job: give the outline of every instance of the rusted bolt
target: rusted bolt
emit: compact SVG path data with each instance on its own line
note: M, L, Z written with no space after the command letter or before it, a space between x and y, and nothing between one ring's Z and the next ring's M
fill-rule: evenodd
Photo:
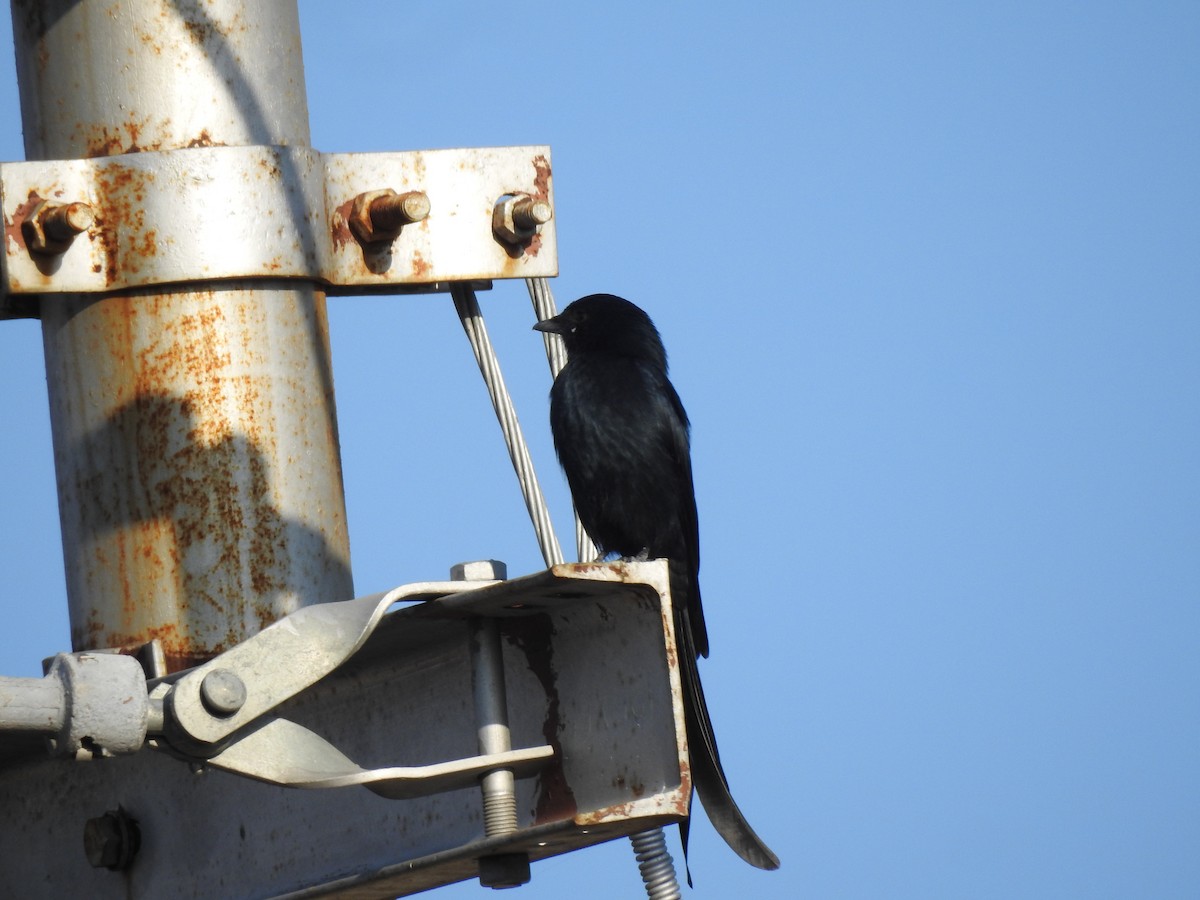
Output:
M517 226L523 229L535 229L539 226L550 221L554 212L549 203L543 200L536 200L531 197L520 197L514 204L512 213L514 222Z
M55 255L66 251L75 237L89 229L95 221L94 210L83 202L73 202L65 205L43 201L37 205L22 226L28 250L33 253Z
M404 226L422 221L429 215L431 206L428 196L422 191L411 191L400 194L391 189L364 192L355 198L348 221L349 227L361 243L368 244L390 242L396 239Z
M421 191L410 191L400 195L390 191L385 195L373 200L370 205L370 218L373 226L382 231L398 228L421 221L428 216L431 206L428 196Z
M536 199L526 194L513 194L502 197L496 202L493 213L493 232L498 239L508 244L524 244L532 239L540 227L552 219L553 210L548 201Z
M200 685L201 700L206 709L215 716L228 717L239 711L246 702L247 692L244 682L233 672L225 669L215 669L206 674Z
M94 868L107 868L111 870L124 870L130 866L140 847L140 833L137 822L122 807L106 812L101 816L87 820L84 829L84 848L87 859Z

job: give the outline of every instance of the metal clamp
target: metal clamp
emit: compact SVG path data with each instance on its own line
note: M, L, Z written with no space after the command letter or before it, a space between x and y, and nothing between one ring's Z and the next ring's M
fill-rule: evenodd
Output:
M244 278L301 279L324 283L332 293L370 288L404 290L454 281L547 277L558 274L549 147L541 146L460 149L364 154L327 154L296 146L199 147L63 161L0 163L5 239L0 295L107 292L170 283Z
M424 766L363 769L320 735L271 711L336 670L360 649L392 604L404 601L433 600L493 584L494 580L413 583L356 600L306 606L205 664L175 676L147 681L140 663L132 657L102 652L58 655L45 679L0 678L0 731L52 734L51 749L60 756L86 752L106 755L134 753L146 744L175 756L262 781L298 788L330 788L360 785L386 798L406 798L462 788L490 771L507 770L518 776L530 775L555 754L551 746L501 750Z
M397 602L433 599L495 583L488 581L415 582L388 592L350 601L306 606L196 669L192 669L174 684L159 686L164 705L163 749L229 772L285 786L308 788L327 788L361 785L386 798L404 798L456 789L473 783L481 774L503 768L526 776L554 754L550 746L493 752L427 766L364 770L321 736L294 722L267 714L277 706L337 669L363 645L390 606Z

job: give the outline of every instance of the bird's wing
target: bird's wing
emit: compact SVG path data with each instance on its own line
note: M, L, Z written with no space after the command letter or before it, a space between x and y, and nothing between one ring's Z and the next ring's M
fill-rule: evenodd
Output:
M706 624L703 612L698 576L700 562L698 520L690 453L690 423L681 401L668 380L664 378L659 395L665 398L670 411L664 417L667 423L666 434L667 450L673 461L678 480L674 493L677 508L675 512L680 547L670 555L684 565L689 583L686 595L691 638L695 649L700 656L709 656L709 643Z

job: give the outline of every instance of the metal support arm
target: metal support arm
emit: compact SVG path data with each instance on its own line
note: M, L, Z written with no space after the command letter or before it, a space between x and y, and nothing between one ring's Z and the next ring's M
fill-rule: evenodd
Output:
M16 822L37 815L40 828L17 830L0 843L0 884L37 884L39 893L116 899L129 896L129 882L106 869L126 867L140 897L206 896L236 866L241 896L395 898L468 877L503 885L519 880L495 862L546 857L680 820L687 815L691 790L668 574L664 561L569 566L497 583L460 582L413 585L399 591L414 600L375 618L386 596L326 605L329 616L344 610L335 649L325 647L310 675L337 666L265 713L191 755L180 753L152 722L148 738L162 753L133 753L90 765L47 759L41 739L8 732L0 736L0 804ZM263 657L235 656L151 682L150 710L193 674L200 682L199 701L211 715L250 704L270 679L277 698L303 682L301 640L285 651L285 631L316 628L317 618L287 618L263 632ZM511 743L520 755L481 754L472 689L474 624L491 620L498 626ZM517 831L488 836L480 806L480 775L499 768L514 771ZM295 790L357 784L369 790ZM86 856L78 846L81 830L93 837ZM37 703L54 705L44 686ZM404 769L388 768L398 759L414 764ZM194 853L200 835L206 852ZM47 857L64 863L46 869Z
M357 600L304 607L203 665L148 686L141 665L133 657L97 652L58 655L44 679L0 678L0 731L48 734L50 751L63 757L82 753L110 756L137 752L151 736L151 746L182 758L266 782L296 788L328 788L361 785L386 798L406 798L467 787L483 774L498 769L525 776L535 773L540 764L554 755L550 745L513 750L508 748L426 766L364 769L311 729L271 714L276 707L325 678L353 656L372 633L389 607L401 601L430 600L495 582L418 582Z

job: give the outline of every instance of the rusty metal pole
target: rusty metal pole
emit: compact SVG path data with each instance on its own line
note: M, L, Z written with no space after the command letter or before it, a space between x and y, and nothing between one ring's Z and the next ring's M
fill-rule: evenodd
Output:
M203 282L97 295L48 295L40 302L73 645L76 651L161 641L171 671L188 666L228 648L299 606L353 596L324 295L306 282ZM309 145L308 119L296 0L122 0L11 0L26 152L28 159L65 159L225 145ZM88 239L114 239L153 197L151 186L128 179L103 187ZM264 230L282 216L304 217L305 209L261 209ZM145 240L145 257L168 251Z

